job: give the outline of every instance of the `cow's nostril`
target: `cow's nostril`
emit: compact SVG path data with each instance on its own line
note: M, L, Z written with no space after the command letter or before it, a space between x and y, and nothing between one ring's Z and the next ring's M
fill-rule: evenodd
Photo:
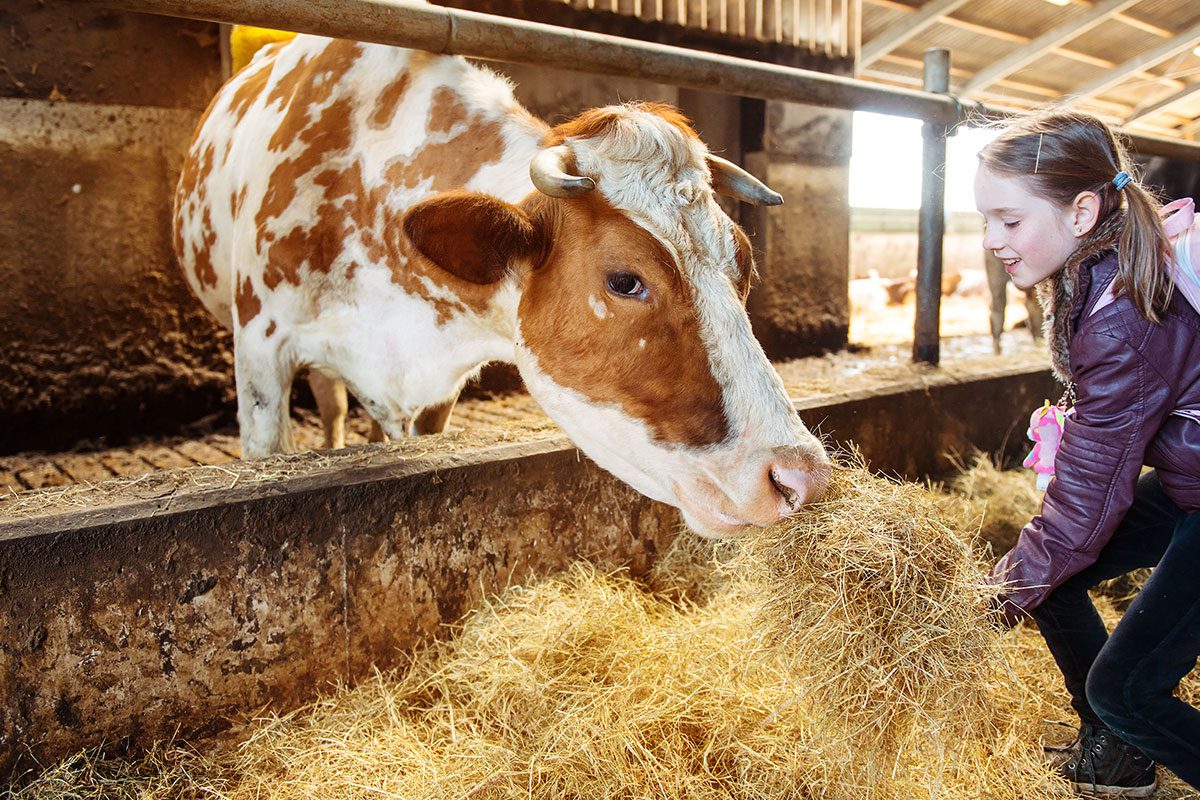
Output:
M796 511L805 505L819 501L824 495L829 484L831 470L827 465L821 464L806 468L784 466L777 463L769 469L769 478L776 491L781 495L790 511Z
M794 511L799 509L804 503L806 498L808 485L808 476L804 471L796 469L780 467L772 467L769 472L769 478L772 484L782 497L790 510Z

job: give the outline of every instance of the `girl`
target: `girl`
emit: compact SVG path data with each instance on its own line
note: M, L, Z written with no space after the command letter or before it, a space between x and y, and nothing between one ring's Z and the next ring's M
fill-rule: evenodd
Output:
M975 184L976 203L985 220L984 248L994 252L1019 288L1039 287L1054 372L1068 386L1064 401L1073 404L1041 511L1023 530L1017 544L996 566L991 579L1003 585L999 609L1008 625L1028 615L1035 621L1059 667L1081 720L1080 733L1061 772L1082 790L1142 798L1155 791L1155 761L1200 789L1200 711L1173 696L1174 689L1200 657L1200 421L1195 415L1200 406L1200 316L1175 290L1166 270L1168 246L1154 198L1133 178L1125 149L1100 120L1082 113L1055 112L1016 121L981 152ZM1087 590L1104 580L1153 564L1156 569L1110 637L1089 598ZM1155 469L1139 479L1143 463Z

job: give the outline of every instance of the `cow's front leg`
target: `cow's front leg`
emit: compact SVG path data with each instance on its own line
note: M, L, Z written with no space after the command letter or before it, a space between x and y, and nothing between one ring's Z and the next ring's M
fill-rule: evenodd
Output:
M260 458L276 453L294 451L289 414L290 389L296 369L268 339L241 331L241 335L235 335L235 373L238 401L238 416L243 458L250 459Z

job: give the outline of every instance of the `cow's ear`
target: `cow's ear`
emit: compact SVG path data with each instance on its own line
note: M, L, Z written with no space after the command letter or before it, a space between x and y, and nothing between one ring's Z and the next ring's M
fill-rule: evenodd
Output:
M440 194L416 204L405 213L403 223L405 235L421 255L452 274L468 282L485 285L501 281L515 264L539 262L546 246L546 234L542 227L521 208L484 194L456 191Z

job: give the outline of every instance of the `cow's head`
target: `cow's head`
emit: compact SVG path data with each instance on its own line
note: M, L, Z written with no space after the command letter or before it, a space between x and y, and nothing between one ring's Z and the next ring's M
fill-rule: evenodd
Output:
M516 206L480 194L456 193L435 197L412 208L404 219L408 237L429 260L478 284L513 280L520 292L515 334L518 367L533 397L592 459L646 495L680 508L690 527L717 537L768 524L824 494L831 468L823 447L799 420L780 379L754 337L743 305L754 267L748 238L714 200L714 190L757 204L778 204L782 198L746 172L711 155L678 112L663 106L633 105L592 110L552 131L530 169L537 190Z

